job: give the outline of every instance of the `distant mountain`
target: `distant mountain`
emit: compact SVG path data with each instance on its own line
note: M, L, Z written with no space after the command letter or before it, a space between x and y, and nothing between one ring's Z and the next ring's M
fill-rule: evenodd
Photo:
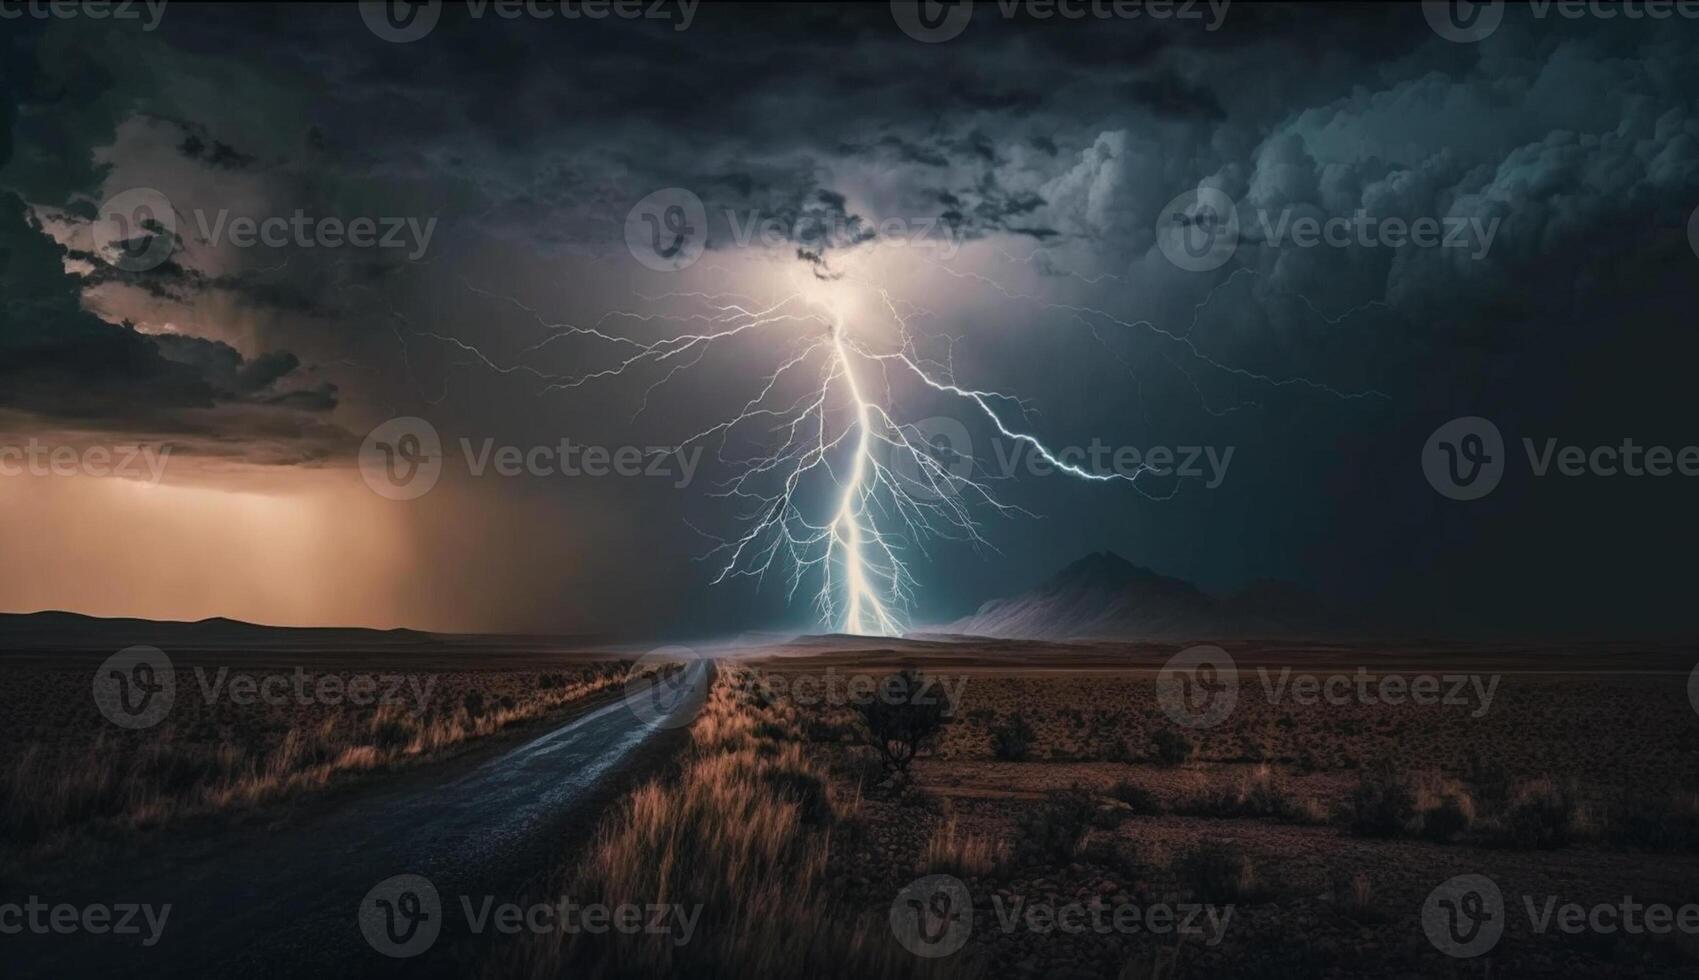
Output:
M52 611L26 614L0 614L0 652L112 651L139 644L177 650L244 649L281 650L335 647L347 649L417 648L444 642L441 636L408 630L382 630L355 628L303 628L266 626L219 618L190 622L177 622L119 618L108 619L67 612Z
M936 628L938 632L1015 639L1135 639L1204 640L1212 638L1299 635L1313 636L1353 631L1317 597L1290 583L1263 580L1228 596L1212 596L1189 583L1138 566L1106 550L1083 557L1024 595L989 601L968 617Z

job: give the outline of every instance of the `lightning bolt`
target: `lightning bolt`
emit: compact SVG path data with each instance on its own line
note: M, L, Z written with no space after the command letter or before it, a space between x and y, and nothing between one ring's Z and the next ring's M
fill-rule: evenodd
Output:
M898 421L891 411L898 383L957 402L1007 439L1023 445L1062 474L1088 482L1121 482L1154 499L1138 482L1148 470L1096 472L1066 461L1031 429L1031 404L1014 394L972 386L956 378L953 339L937 358L923 355L910 324L932 312L896 299L879 282L843 271L826 274L788 262L784 295L763 303L740 293L695 291L640 296L649 309L609 311L589 325L554 322L520 301L467 283L481 297L508 303L533 318L543 335L518 351L528 359L569 340L597 345L613 353L609 364L577 374L551 372L528 361L506 365L465 340L438 330L414 331L449 347L461 364L539 381L543 392L568 391L602 380L654 373L633 419L647 411L652 394L739 338L762 337L783 351L777 365L753 385L753 394L735 410L656 454L672 454L711 444L718 462L732 474L711 492L735 506L740 532L726 538L696 528L711 544L700 559L713 567L712 583L782 576L788 601L795 601L808 582L815 615L826 630L874 636L901 635L919 587L910 567L942 539L993 551L980 516L1033 517L1030 512L999 500L991 483L1008 475L988 473L972 456L936 443L920 425ZM1342 391L1309 379L1275 377L1224 364L1201 351L1191 336L1087 306L1055 303L1008 289L990 277L937 266L952 277L996 290L1006 299L1080 319L1151 331L1211 368L1276 387L1300 385L1344 400L1379 395ZM653 341L636 336L658 324L676 329ZM688 312L661 312L670 304L684 304ZM756 445L752 455L731 446Z

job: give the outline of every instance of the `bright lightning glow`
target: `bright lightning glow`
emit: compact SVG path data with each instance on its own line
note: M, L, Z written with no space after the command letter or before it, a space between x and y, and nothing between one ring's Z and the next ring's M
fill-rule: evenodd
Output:
M780 351L778 365L752 385L753 395L736 410L663 451L672 453L707 444L732 475L713 492L737 506L741 532L729 537L707 534L714 583L781 575L793 601L809 582L811 602L824 629L880 637L902 633L918 587L910 567L937 538L994 550L982 534L977 511L1004 516L1034 516L993 496L989 475L962 446L934 444L936 433L892 415L897 385L958 402L969 419L980 418L1004 438L1022 444L1062 474L1092 482L1136 482L1146 470L1093 472L1061 458L1030 429L1029 403L1014 395L964 384L956 378L952 341L939 356L922 353L910 324L931 312L895 299L879 282L788 262L783 295L766 303L738 293L681 292L642 297L649 309L609 312L589 326L550 322L524 304L472 287L479 295L505 300L535 318L548 333L521 352L531 358L570 338L613 350L612 365L578 374L555 374L526 363L503 366L460 338L422 330L415 332L450 345L490 371L537 377L545 392L574 389L601 379L652 374L638 415L647 410L649 396L726 345L751 336ZM958 281L985 284L1010 300L1031 301L1054 312L1149 330L1210 367L1273 385L1302 384L1342 398L1360 397L1300 378L1273 378L1218 363L1201 352L1189 337L1088 307L1048 303L1011 291L986 276L936 266ZM654 341L635 336L670 322L686 329ZM659 312L682 306L691 312Z
M864 537L862 525L870 469L876 464L872 460L873 434L873 412L860 389L844 338L845 325L841 313L833 310L831 331L834 355L855 408L856 445L850 469L831 528L833 549L842 551L847 609L841 631L846 633L885 636L895 634L899 630L870 582L863 558Z

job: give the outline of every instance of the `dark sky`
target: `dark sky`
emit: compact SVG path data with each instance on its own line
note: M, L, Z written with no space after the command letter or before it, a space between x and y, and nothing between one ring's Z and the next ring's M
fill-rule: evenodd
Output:
M1536 476L1522 445L1699 445L1692 394L1699 193L1699 22L1537 18L1517 7L1477 43L1442 39L1415 5L1233 6L1197 20L1010 18L983 2L959 37L927 44L904 34L888 4L723 6L661 6L671 19L475 17L454 3L422 40L385 41L351 7L170 5L156 23L21 18L0 25L0 445L173 446L164 486L137 489L94 477L0 477L0 609L459 629L693 634L810 624L819 567L790 595L782 559L765 580L717 574L758 499L724 495L739 463L783 446L763 415L711 442L689 485L670 477L470 476L458 444L669 446L737 414L791 356L812 356L768 391L774 412L826 384L825 422L853 429L853 413L829 373L830 305L863 353L907 353L933 376L984 392L1006 425L1051 447L1203 447L1233 454L1220 478L1081 479L998 467L1030 444L1000 435L985 409L876 357L858 357L863 384L901 431L963 434L997 503L960 493L982 541L910 533L900 511L880 517L913 575L911 622L941 622L1101 548L1220 592L1263 578L1290 580L1393 624L1440 633L1690 634L1695 477ZM428 419L448 448L441 483L417 501L370 492L355 459L372 428L398 415ZM1480 500L1448 500L1423 476L1423 446L1439 426L1462 415L1492 419L1506 443L1502 484ZM653 271L626 246L633 207L665 188L684 188L703 202L707 252L682 271ZM398 248L238 243L230 220L296 215L431 229ZM1238 245L1216 268L1182 269L1162 249L1176 195L1202 190L1236 209ZM100 205L144 187L173 211L147 269L112 263ZM801 519L828 520L848 463L843 447L797 491ZM665 358L667 337L713 332L771 303L783 316ZM1301 246L1295 220L1361 216L1347 242ZM1468 240L1412 246L1387 228L1426 219ZM752 217L772 218L784 234L739 241Z

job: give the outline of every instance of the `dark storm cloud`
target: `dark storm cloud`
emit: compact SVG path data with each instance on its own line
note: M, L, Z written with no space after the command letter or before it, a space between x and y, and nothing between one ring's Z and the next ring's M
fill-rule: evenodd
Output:
M285 387L301 365L293 353L273 352L248 361L228 345L196 337L140 334L131 327L107 322L81 308L82 278L64 272L65 250L54 244L31 218L16 195L0 195L0 278L6 287L0 318L0 406L51 418L73 419L119 428L160 426L183 410L210 410L227 403L251 402L334 408L334 388L312 387L309 398L291 398Z
M1558 541L1552 528L1573 527L1576 498L1549 486L1466 513L1446 509L1414 472L1414 451L1439 422L1458 414L1493 414L1510 431L1679 435L1696 276L1683 227L1699 199L1699 125L1687 80L1699 75L1692 25L1535 21L1515 16L1479 46L1440 41L1414 5L1233 5L1221 30L1146 21L1005 20L984 3L964 36L937 46L905 38L884 5L703 6L689 32L654 22L471 20L453 3L430 38L400 46L373 37L352 8L189 8L135 48L54 46L62 77L45 86L7 58L14 98L0 99L21 146L9 172L30 203L62 207L102 186L96 155L120 123L149 114L160 126L125 145L138 158L157 144L202 187L235 187L279 209L440 216L453 233L426 263L292 253L275 262L198 263L193 223L178 222L184 253L145 275L103 267L14 291L24 264L40 274L65 256L3 251L8 325L22 302L41 303L69 327L7 394L53 411L119 414L152 406L240 406L244 422L277 408L331 410L339 393L287 353L238 358L233 347L153 338L77 316L81 290L125 288L164 302L214 297L288 321L330 350L420 383L427 404L481 401L489 416L536 414L520 373L480 377L477 357L400 332L410 293L441 299L418 282L484 281L509 253L622 260L622 220L638 198L664 187L689 188L707 205L711 249L737 246L725 212L771 218L794 239L781 253L827 277L888 218L938 218L957 239L1011 239L1007 269L1037 272L1064 313L1004 297L940 290L986 318L993 348L975 366L992 375L1042 358L1080 432L1176 433L1240 447L1246 483L1152 507L1128 496L1039 488L1032 506L1074 522L1007 530L1010 560L991 573L965 558L940 602L951 613L1087 551L1114 545L1155 567L1224 587L1272 574L1369 600L1404 594L1401 610L1474 623L1533 621L1542 605L1584 609L1587 588L1652 617L1669 591L1652 571L1619 585L1596 573L1635 565L1621 541ZM1175 195L1203 185L1240 204L1243 238L1231 262L1214 273L1179 272L1153 248L1158 214ZM1363 215L1379 219L1455 218L1493 231L1481 248L1293 247L1270 234L1281 221ZM1679 506L1621 498L1614 521L1641 534L1680 522ZM512 339L471 309L451 324L471 343ZM628 298L593 275L561 287L607 307ZM104 381L50 396L44 377ZM1510 599L1491 598L1513 571L1531 584ZM4 235L41 239L8 210ZM409 396L367 381L386 407ZM159 87L174 72L212 84ZM1559 553L1530 571L1515 560Z
M121 277L156 296L175 296L174 290L240 286L214 280L169 260L149 274L120 272L93 255L57 245L18 195L0 190L0 407L33 419L73 421L98 430L217 433L221 428L219 409L245 403L321 411L335 408L335 386L323 382L300 387L291 382L301 366L295 355L279 350L248 361L228 345L195 337L141 334L128 324L112 324L82 308L83 290ZM26 35L12 35L6 65L0 76L0 171L10 162L13 121L20 107L54 99L42 96L33 50ZM276 427L252 416L245 425L231 424L222 437L238 439L247 432ZM232 162L241 156L215 143L207 162ZM89 275L66 271L67 258L89 264ZM324 455L323 445L302 451L311 458ZM330 431L318 426L314 437L322 441Z
M203 162L212 167L237 170L244 169L253 164L254 158L239 151L228 145L205 136L202 132L188 131L178 149L189 159Z
M1192 80L1161 60L1228 43L1191 26L1113 23L1074 25L980 17L971 36L943 48L915 43L898 32L883 5L794 5L705 8L688 33L649 23L473 21L451 4L432 36L411 45L389 45L336 18L212 12L166 25L181 45L199 51L229 50L263 29L272 59L305 75L324 76L310 130L342 165L466 186L466 209L484 222L553 246L565 239L616 241L623 212L648 190L680 185L697 191L713 213L732 207L784 214L815 189L838 191L833 163L849 151L952 172L950 191L970 191L1009 159L1010 147L1088 146L1106 113L1218 119L1223 111L1207 80ZM1004 205L994 199L951 216L963 235L1003 229ZM938 184L934 179L903 189L881 206L917 218ZM1245 33L1265 44L1288 28L1286 18L1252 13Z
M1214 92L1205 86L1189 82L1171 68L1145 78L1136 79L1129 83L1127 90L1130 97L1159 116L1185 118L1198 117L1215 120L1225 119L1225 111Z

